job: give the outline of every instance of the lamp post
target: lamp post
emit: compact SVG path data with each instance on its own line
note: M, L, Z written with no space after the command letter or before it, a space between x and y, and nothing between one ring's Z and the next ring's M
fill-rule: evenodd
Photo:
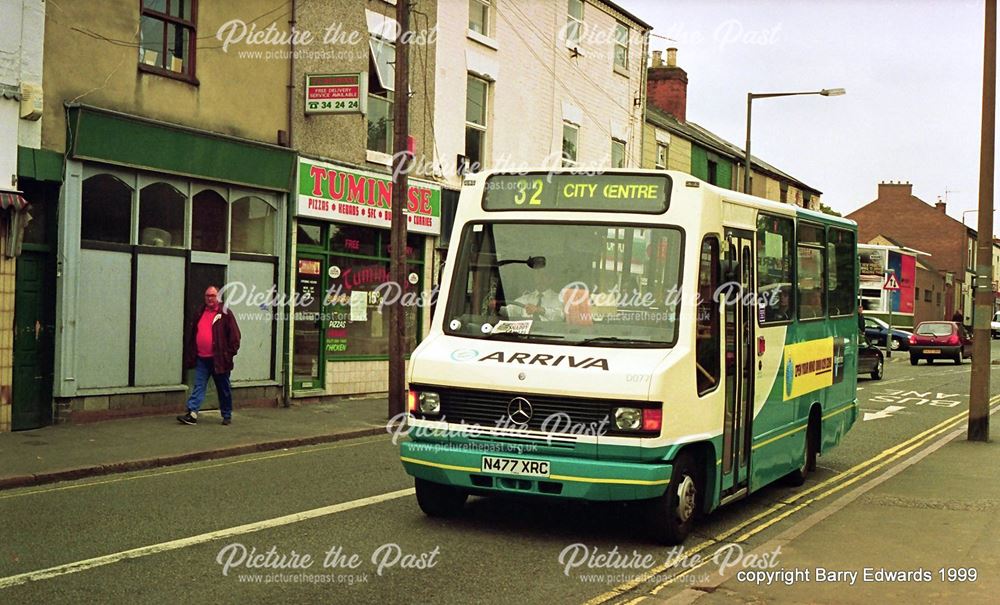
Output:
M846 93L845 89L841 88L836 88L832 89L824 89L817 91L795 92L761 93L747 93L747 100L746 139L745 153L744 178L743 193L750 193L751 171L751 125L752 103L754 99L778 97L807 95L838 96Z

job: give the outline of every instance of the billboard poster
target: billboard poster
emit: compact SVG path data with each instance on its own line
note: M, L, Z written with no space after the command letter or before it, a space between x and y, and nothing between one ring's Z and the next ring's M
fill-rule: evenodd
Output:
M900 289L888 293L892 306L892 312L912 315L914 311L915 267L915 256L894 251L889 251L888 264L888 271L894 272Z

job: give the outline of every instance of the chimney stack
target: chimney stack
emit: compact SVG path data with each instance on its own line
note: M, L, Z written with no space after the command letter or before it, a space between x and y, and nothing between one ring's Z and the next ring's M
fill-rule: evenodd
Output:
M653 52L652 66L648 68L647 77L647 102L651 104L658 109L671 115L682 123L686 120L687 73L676 65L677 48L668 48L666 66L662 62L662 54L659 50Z
M947 213L946 212L946 204L939 196L937 202L935 203L935 207L943 214Z

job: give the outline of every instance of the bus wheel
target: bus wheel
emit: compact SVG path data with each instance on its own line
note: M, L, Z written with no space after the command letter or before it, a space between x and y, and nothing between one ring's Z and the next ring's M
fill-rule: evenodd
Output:
M786 475L785 479L787 484L791 486L796 487L803 485L810 471L814 470L816 465L817 448L814 425L811 419L806 430L806 435L804 448L803 461L802 465L797 469Z
M703 469L689 452L682 452L675 460L670 481L664 495L649 502L647 524L651 529L655 539L662 544L673 545L681 544L689 534L702 506L704 493Z
M414 480L418 504L423 512L430 517L452 517L460 513L464 506L467 496L466 492L454 487L431 482L418 478Z

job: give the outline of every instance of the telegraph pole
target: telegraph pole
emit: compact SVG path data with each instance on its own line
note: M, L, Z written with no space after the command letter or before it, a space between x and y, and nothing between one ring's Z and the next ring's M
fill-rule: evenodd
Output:
M992 271L993 198L996 88L996 0L985 0L985 27L983 93L977 246L976 274L974 279L973 362L970 391L970 404L968 426L968 440L973 441L989 441L990 355L991 340L990 321L993 315L993 296L991 287Z
M408 185L407 171L409 162L408 135L408 104L409 100L408 71L408 44L404 35L409 29L409 0L398 0L396 7L396 20L398 24L396 47L393 116L393 143L390 252L390 281L398 288L403 289L406 283L406 268L405 249L407 224L405 214ZM405 380L406 328L402 296L397 296L389 310L389 366L388 415L390 419L404 411L405 393Z

